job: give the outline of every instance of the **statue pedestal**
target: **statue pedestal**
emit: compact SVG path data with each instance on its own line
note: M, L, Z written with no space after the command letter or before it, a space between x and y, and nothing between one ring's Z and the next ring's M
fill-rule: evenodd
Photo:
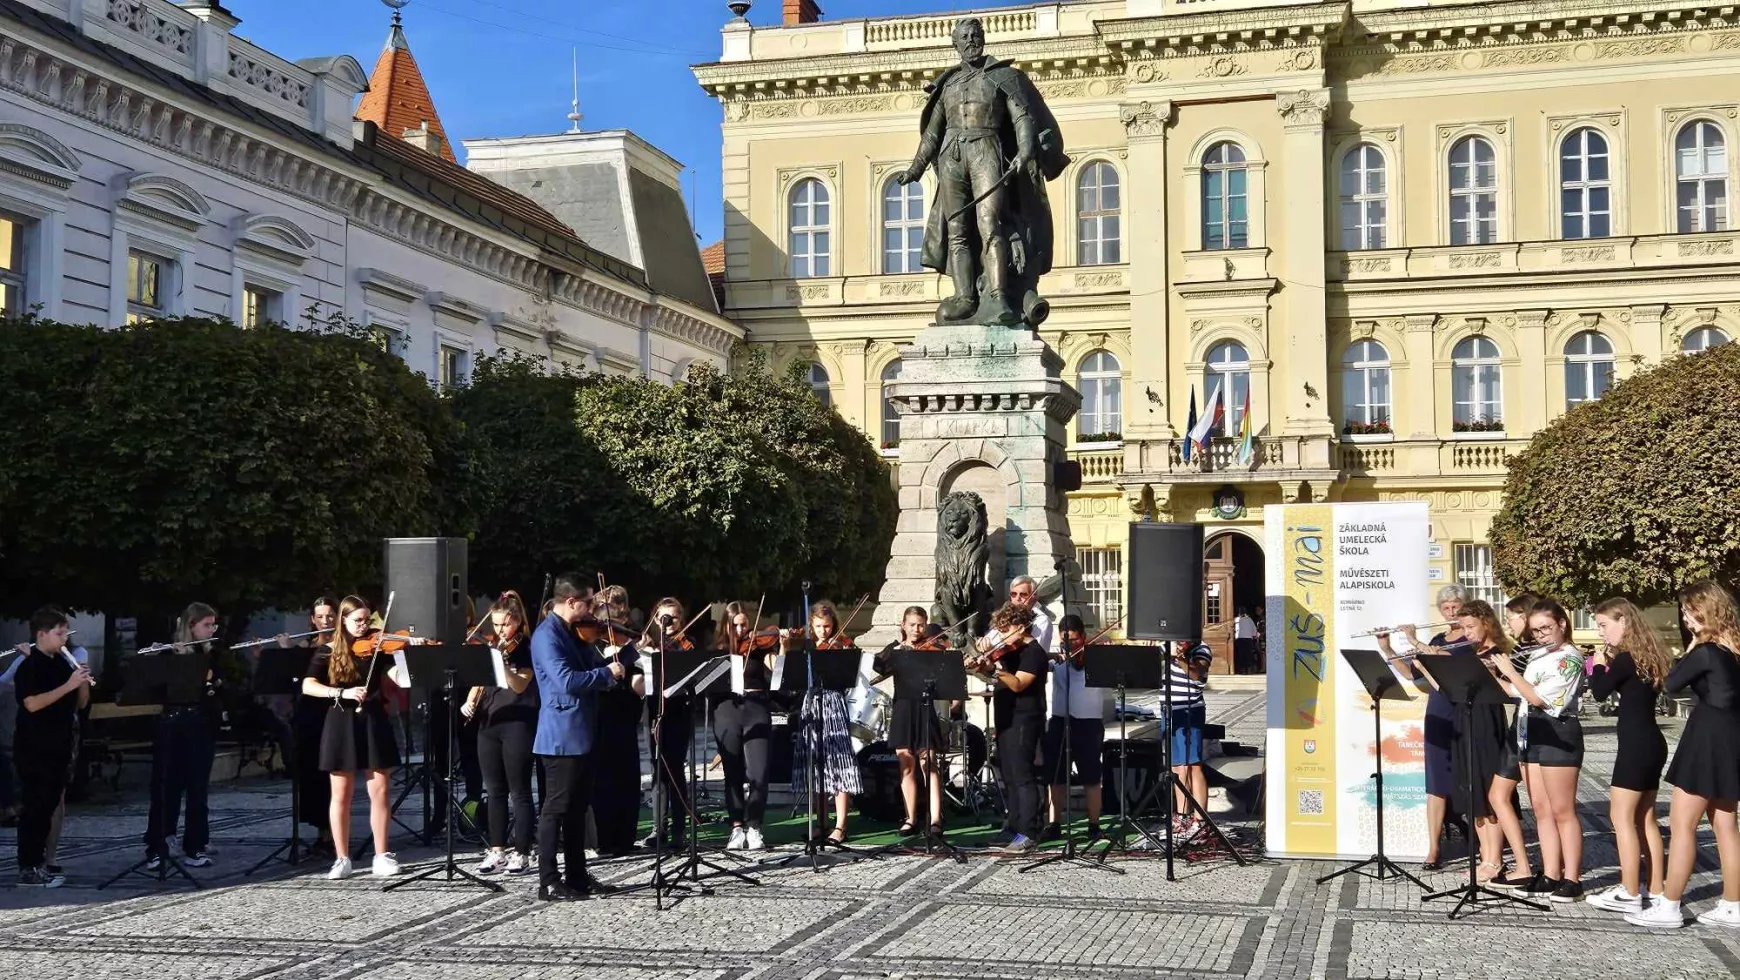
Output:
M1042 581L1055 573L1058 558L1074 556L1067 525L1066 497L1052 488L1053 465L1066 459L1067 424L1080 408L1080 394L1061 378L1062 359L1028 329L966 325L930 326L902 351L901 376L884 390L899 417L899 521L868 644L880 644L896 638L903 609L914 604L930 610L936 598L938 503L951 491L976 491L986 504L993 608L1005 601L1008 580L1023 573Z

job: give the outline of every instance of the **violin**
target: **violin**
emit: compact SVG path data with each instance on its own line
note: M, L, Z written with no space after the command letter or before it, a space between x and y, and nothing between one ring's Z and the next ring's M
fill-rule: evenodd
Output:
M841 633L837 633L825 639L815 641L815 650L835 650L856 649L855 643L852 637Z
M982 652L967 658L967 669L982 672L994 664L1025 646L1032 639L1024 630L1009 637L1005 638L995 645Z
M776 627L769 627L741 637L733 644L732 649L737 655L746 656L752 651L763 653L777 649L783 636L789 635L786 631Z
M389 633L379 629L374 629L351 643L351 652L354 657L361 658L373 657L377 652L391 654L399 652L409 646L419 642L423 639L409 634Z

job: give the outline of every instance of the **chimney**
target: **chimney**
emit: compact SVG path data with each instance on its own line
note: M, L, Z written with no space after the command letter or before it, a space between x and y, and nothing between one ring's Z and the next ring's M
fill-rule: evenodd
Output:
M445 143L444 137L440 132L432 130L428 121L424 119L419 128L403 130L402 139L419 149L433 156L442 156Z
M814 0L784 0L784 26L790 26L815 23L819 21L822 11Z

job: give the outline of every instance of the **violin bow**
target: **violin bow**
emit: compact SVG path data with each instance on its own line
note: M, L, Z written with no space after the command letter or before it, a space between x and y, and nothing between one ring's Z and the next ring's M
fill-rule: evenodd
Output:
M493 608L498 600L492 600L483 615L474 626L463 642L467 645L471 644L485 623L491 622L490 616L493 612Z
M870 593L864 593L853 608L850 614L841 623L837 624L837 633L842 637L844 637L846 626L853 621L858 614L870 599Z
M356 710L360 713L368 695L368 691L376 665L384 652L377 646L375 653L370 659L369 669L365 677L363 686L364 690L363 700L358 701ZM380 630L384 634L389 623L391 610L396 596L396 591L389 594L383 613ZM337 627L343 629L343 624L339 623Z

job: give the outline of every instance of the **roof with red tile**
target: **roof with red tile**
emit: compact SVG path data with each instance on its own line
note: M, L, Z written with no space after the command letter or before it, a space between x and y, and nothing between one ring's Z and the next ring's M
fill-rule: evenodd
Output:
M400 24L395 20L385 45L370 77L369 88L362 98L356 113L356 119L373 122L384 134L400 138L406 131L420 129L426 121L429 129L440 136L440 153L443 159L456 163L456 158L432 101L432 96L412 54Z
M725 272L726 266L725 245L722 240L701 250L701 258L713 290L718 309L722 312L725 307Z

